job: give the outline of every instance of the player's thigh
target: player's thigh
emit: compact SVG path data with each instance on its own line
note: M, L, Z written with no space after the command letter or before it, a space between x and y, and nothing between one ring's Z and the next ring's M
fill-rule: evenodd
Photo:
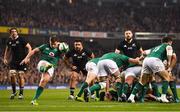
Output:
M46 66L51 65L48 61L42 60L40 60L37 65L37 68L40 73L40 70L41 66Z
M156 58L152 58L154 57L150 58L148 65L154 74L158 72L164 71L165 69L165 67L163 63L160 59Z
M103 76L107 76L109 74L115 74L115 72L119 71L117 64L113 61L108 59L103 60L99 61L97 66L98 68L98 75Z
M149 66L149 64L151 64L152 63L150 59L151 58L145 58L142 65L141 75L144 74L153 74L153 72Z
M87 75L85 83L86 81L89 85L94 79L95 81L95 79L97 75L96 74L92 72L88 72Z
M72 70L74 71L71 71L70 79L73 80L79 80L80 78L80 72L79 72Z
M165 70L158 72L158 76L159 74L160 76L163 80L170 81L170 74Z

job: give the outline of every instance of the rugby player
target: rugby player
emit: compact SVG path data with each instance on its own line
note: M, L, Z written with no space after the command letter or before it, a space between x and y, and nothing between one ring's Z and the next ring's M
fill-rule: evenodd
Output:
M8 64L10 68L9 72L10 78L12 89L12 93L10 97L10 99L14 99L17 94L16 91L16 81L18 78L19 90L19 99L23 99L23 90L25 82L24 78L25 72L27 69L27 68L26 64L20 64L20 63L26 56L29 51L30 53L32 49L30 44L26 41L25 40L25 39L18 35L18 31L17 28L12 28L9 30L10 36L7 42L4 55L4 62L7 66ZM28 50L28 52L25 51Z
M38 47L37 47L31 51L21 63L27 63L29 60L35 53L40 52L42 53L42 56L37 66L38 71L41 72L41 79L39 83L39 85L36 91L35 95L32 100L31 103L33 105L38 105L37 100L39 98L43 91L46 85L51 79L54 73L54 69L56 68L61 55L63 53L67 52L69 48L67 44L65 43L61 43L59 42L57 37L50 37L49 42L49 44L44 44Z

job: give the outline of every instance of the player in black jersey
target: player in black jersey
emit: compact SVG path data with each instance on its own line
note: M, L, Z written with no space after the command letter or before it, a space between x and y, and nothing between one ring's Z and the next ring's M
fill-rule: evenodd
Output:
M77 75L81 72L84 74L82 75L87 75L87 70L86 72L85 66L89 59L94 58L94 54L90 51L84 48L81 40L75 40L74 45L74 49L73 49L68 52L67 53L65 57L66 63L72 70L70 78L70 84L69 82L70 90L70 94L69 99L73 99L75 98L74 95L74 91L78 82L79 78L79 75ZM72 58L72 62L70 62L70 58Z
M126 30L124 34L125 35L125 39L122 41L120 43L117 47L115 51L117 53L122 53L127 56L133 58L135 58L141 55L143 52L141 45L133 38L133 34L131 30Z
M10 99L14 99L17 93L16 92L16 81L18 78L19 90L20 88L19 95L18 99L23 99L23 90L25 81L24 80L24 76L25 72L27 69L25 64L21 65L20 64L20 63L25 57L27 54L26 49L27 47L29 53L32 49L30 44L23 39L25 38L20 37L18 34L18 30L16 28L12 28L9 30L10 36L6 44L6 46L4 56L4 63L10 67L9 73L12 87L12 91L13 91L10 97Z
M124 33L124 37L125 37L123 41L121 41L119 45L117 47L115 51L117 53L121 53L129 57L134 58L141 56L143 54L143 50L140 44L134 39L132 31L130 29L126 29ZM127 68L129 69L126 68L128 67L125 67L123 68L128 70L126 72L124 72L126 76L123 86L119 87L117 88L121 88L118 90L123 92L122 93L121 98L117 98L119 99L117 100L124 101L127 99L126 93L127 91L130 87L136 78L135 78L133 74L135 73L136 75L140 74L138 72L140 68L141 67L136 65L136 67L131 65L132 66ZM121 89L122 87L122 91Z

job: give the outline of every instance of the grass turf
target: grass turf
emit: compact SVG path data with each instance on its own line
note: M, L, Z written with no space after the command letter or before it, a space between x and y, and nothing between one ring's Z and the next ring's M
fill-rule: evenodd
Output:
M87 102L80 102L67 100L68 94L68 89L63 89L61 90L45 90L38 100L39 105L38 106L34 106L30 104L30 102L32 98L35 93L35 90L25 90L24 93L25 97L23 100L19 100L17 97L13 100L10 100L9 98L11 91L5 90L1 90L0 93L0 111L91 111L89 112L96 111L164 111L162 112L167 111L171 112L174 111L180 111L180 103L169 103L167 104L154 102L138 103L132 104L128 103L110 102L107 101L103 102L93 102L95 101ZM180 88L178 91L179 95L180 93Z

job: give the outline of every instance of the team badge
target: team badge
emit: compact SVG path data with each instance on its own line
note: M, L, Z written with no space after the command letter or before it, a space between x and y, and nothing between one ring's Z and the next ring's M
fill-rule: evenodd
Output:
M53 57L55 54L52 52L50 52L49 55Z

